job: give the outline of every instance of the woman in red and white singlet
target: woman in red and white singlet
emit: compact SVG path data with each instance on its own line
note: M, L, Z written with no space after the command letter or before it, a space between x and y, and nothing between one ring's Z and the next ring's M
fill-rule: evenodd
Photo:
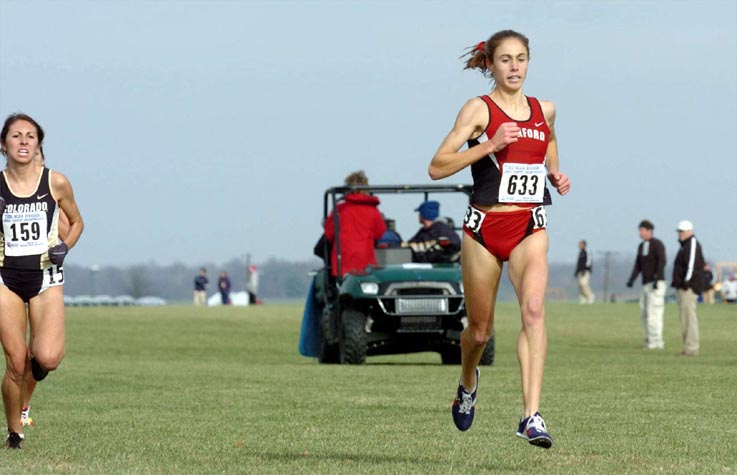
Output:
M528 71L529 41L525 36L511 29L496 33L470 50L466 69L478 69L493 80L493 88L488 95L472 98L463 105L451 130L441 144L429 166L429 175L435 180L450 176L470 166L474 182L474 190L464 220L464 233L461 259L468 324L461 337L462 365L460 382L452 409L454 421L459 430L467 430L473 421L479 374L477 367L493 329L496 298L504 262L508 262L508 275L518 297L522 322L517 349L521 373L523 412L515 434L536 446L549 448L553 441L539 412L543 375L547 346L544 300L548 274L548 242L545 206L551 204L550 194L545 185L547 179L561 196L570 190L570 180L559 170L557 141L554 127L555 107L553 103L526 96L522 89Z

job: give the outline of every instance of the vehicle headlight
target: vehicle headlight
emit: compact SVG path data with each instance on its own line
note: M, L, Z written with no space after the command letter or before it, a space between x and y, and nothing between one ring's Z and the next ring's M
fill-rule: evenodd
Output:
M462 280L460 283L459 281L459 287L460 291L463 295L464 291L464 288Z
M379 290L379 285L378 283L370 282L364 282L360 284L361 289L364 294L369 294L374 295L378 294Z

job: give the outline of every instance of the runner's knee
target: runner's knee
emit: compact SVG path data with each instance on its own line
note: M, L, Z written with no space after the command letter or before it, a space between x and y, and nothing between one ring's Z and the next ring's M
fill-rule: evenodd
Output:
M57 352L42 351L33 355L34 359L47 371L52 371L56 369L60 364L64 356L64 350Z
M475 346L485 346L490 339L490 332L487 334L486 328L476 327L469 326L466 330L469 337L469 342Z
M526 300L521 307L523 323L528 326L531 325L538 325L543 323L544 317L544 302L542 298L534 297Z
M26 362L26 358L24 353L22 356L14 357L6 356L6 375L9 379L15 383L19 384L23 381L24 377L25 368Z

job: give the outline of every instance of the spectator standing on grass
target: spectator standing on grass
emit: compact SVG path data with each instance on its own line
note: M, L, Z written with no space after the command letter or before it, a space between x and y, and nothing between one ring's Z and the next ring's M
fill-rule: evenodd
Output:
M680 248L676 256L673 270L672 287L677 289L678 303L682 329L683 349L680 354L684 356L695 356L699 355L700 343L699 328L697 314L697 299L704 286L704 260L701 246L694 235L693 230L693 225L689 220L679 221L677 227L678 239L680 244Z
M664 349L664 342L662 334L663 327L664 302L666 290L666 285L664 275L666 252L662 241L653 237L654 225L650 220L642 220L638 227L638 232L642 241L638 247L636 260L630 277L626 285L631 289L638 274L642 274L642 289L639 301L641 313L641 320L645 334L645 341L643 349Z
M451 130L443 140L430 164L428 172L433 180L448 177L470 166L473 178L473 192L464 219L461 264L468 324L461 334L461 376L452 407L452 417L458 430L469 430L474 419L479 377L478 363L493 331L496 299L504 262L508 262L507 273L517 295L520 308L521 328L517 342L517 354L520 365L523 413L516 428L516 435L534 446L551 448L553 440L539 411L547 346L544 299L548 276L548 240L545 206L552 203L546 184L546 178L562 196L570 190L570 180L559 168L554 103L526 96L523 92L530 54L528 37L511 30L502 30L469 49L466 69L476 69L494 81L491 93L469 99L462 107Z
M209 281L206 275L206 268L200 268L198 275L194 279L193 302L194 306L205 306L207 302L207 293L206 289Z
M218 280L218 289L220 293L222 305L228 305L232 302L230 302L231 283L226 271L222 271Z
M592 257L586 247L587 243L584 239L578 242L579 253L575 275L577 279L579 287L579 304L592 304L596 300L590 286L590 279L592 271Z
M38 165L35 158L44 138L44 131L34 119L25 114L13 114L7 118L0 133L0 147L7 160L6 168L0 176L0 215L2 219L2 239L0 243L0 336L6 360L6 369L2 384L2 392L8 430L6 444L8 448L19 449L23 439L21 417L25 381L29 370L35 381L41 381L62 362L65 349L64 302L63 287L65 278L62 266L67 254L81 236L84 226L69 180L60 173ZM69 227L63 242L59 236L59 208L68 217ZM30 342L26 341L29 324L31 337Z
M259 280L259 271L255 265L249 265L247 274L246 291L249 296L249 303L254 305L260 303L257 296L258 292Z

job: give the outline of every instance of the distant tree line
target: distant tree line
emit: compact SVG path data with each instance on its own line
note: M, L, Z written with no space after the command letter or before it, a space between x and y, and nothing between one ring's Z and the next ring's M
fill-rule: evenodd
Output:
M245 290L247 267L242 259L234 259L224 264L204 263L200 266L195 266L178 263L164 266L152 263L121 266L81 267L70 262L64 265L66 278L65 293L70 296L89 295L129 295L135 298L151 295L161 297L172 303L190 301L192 296L193 280L200 267L206 268L209 279L208 294L217 293L217 280L221 271L226 271L231 279L233 292ZM259 273L258 297L264 300L275 299L300 299L305 297L311 281L310 273L320 267L321 261L314 259L303 261L287 261L272 258L261 264L255 263ZM619 300L631 300L639 294L639 279L633 289L626 289L625 284L631 271L634 257L610 256L607 266L602 255L596 253L594 261L594 267L591 283L598 302L603 299L605 286L609 296ZM552 290L551 297L559 296L568 300L576 300L578 295L577 283L574 276L575 260L570 263L551 263L548 288ZM517 299L504 271L499 291L499 299L509 301ZM670 268L666 266L666 276L669 281ZM605 278L605 266L608 270Z
M243 260L234 259L224 264L204 263L196 267L179 263L164 266L153 263L124 266L101 266L89 267L77 266L70 262L64 264L65 276L65 294L72 296L87 295L129 295L135 298L151 295L161 297L170 302L190 301L192 297L193 280L200 267L206 268L209 280L208 291L210 295L217 292L217 281L221 271L227 272L231 282L233 291L245 291L247 267ZM275 259L271 259L262 264L256 264L259 280L258 297L262 299L288 299L304 297L309 286L311 278L309 273L320 266L320 261L289 262Z

